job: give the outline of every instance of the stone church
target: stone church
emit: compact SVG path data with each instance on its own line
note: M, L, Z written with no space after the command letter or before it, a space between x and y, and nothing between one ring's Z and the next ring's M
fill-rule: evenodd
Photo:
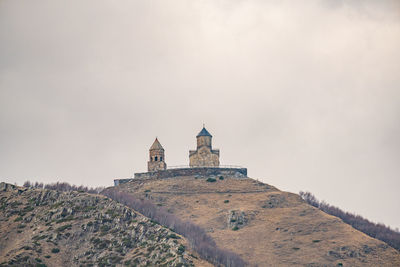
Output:
M197 141L197 150L189 150L189 166L177 166L168 168L165 159L165 151L157 137L149 149L148 172L134 173L134 178L118 179L114 179L114 186L134 180L149 179L161 179L188 176L204 177L217 176L223 176L239 178L247 178L247 169L239 166L220 166L220 150L212 148L212 136L203 125L202 129L196 137Z
M189 163L190 167L219 167L220 164L219 159L220 152L219 149L212 149L212 136L203 126L203 128L196 137L197 139L197 150L189 150Z
M191 168L196 167L219 167L220 164L219 157L220 152L219 149L212 149L212 136L203 126L203 128L196 137L197 139L197 150L189 150L189 164ZM158 139L157 137L149 150L148 172L153 172L167 169L167 165L165 161L165 153L164 149Z

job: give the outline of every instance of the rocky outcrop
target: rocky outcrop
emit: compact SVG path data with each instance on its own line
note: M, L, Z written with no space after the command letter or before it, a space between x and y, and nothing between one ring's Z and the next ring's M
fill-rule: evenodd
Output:
M227 221L228 227L232 229L233 230L237 230L243 227L247 222L246 214L242 211L238 210L230 210L228 214Z
M21 188L3 183L0 183L0 266L16 265L21 266L113 266L117 265L136 266L193 266L196 259L186 251L185 240L171 231L159 225L133 210L102 196L72 191L63 193L51 190Z

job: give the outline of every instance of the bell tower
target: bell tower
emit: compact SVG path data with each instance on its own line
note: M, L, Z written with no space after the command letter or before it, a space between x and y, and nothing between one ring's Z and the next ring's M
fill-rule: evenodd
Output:
M166 170L167 166L165 162L165 160L164 149L160 143L157 138L156 138L149 150L148 173L149 172L153 172L161 170Z

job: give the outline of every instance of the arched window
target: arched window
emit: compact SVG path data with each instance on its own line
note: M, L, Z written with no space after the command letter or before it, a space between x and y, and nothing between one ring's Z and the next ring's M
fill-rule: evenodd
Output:
M163 161L163 157L160 157L160 161Z
M155 156L155 161L157 161L157 156Z

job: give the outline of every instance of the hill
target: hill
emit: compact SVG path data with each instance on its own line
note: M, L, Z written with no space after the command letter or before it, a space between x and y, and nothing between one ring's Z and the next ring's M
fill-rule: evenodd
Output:
M68 192L59 192L54 190L38 189L29 189L0 182L0 266L113 266L117 265L134 266L213 266L203 260L199 260L195 253L189 249L186 239L159 225L137 212L103 196L74 191Z
M336 217L329 215L306 203L299 195L281 191L274 187L249 178L217 177L202 178L194 176L185 176L166 179L160 179L136 180L114 187L113 190L126 192L139 198L145 198L152 201L156 205L162 207L183 220L189 220L207 230L219 247L223 247L238 254L251 265L268 266L400 266L400 253L383 242L372 238L356 230Z

